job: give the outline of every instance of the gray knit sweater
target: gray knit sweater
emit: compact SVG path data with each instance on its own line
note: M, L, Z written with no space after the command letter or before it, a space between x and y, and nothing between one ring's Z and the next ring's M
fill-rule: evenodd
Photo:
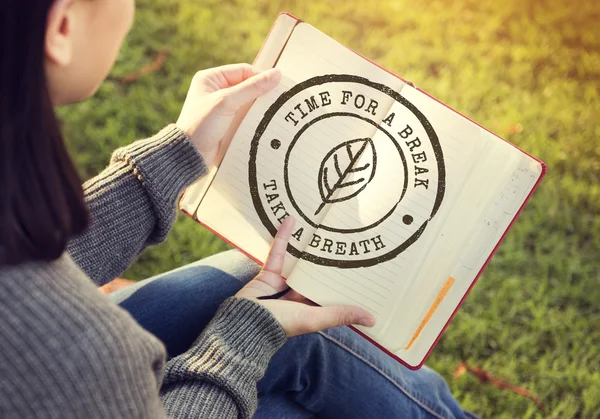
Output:
M128 313L109 301L96 288L122 273L146 246L159 242L165 238L175 218L177 197L185 186L206 172L203 160L183 132L174 126L169 126L152 138L136 142L115 152L107 169L84 185L86 197L91 213L91 225L87 232L70 243L69 253L50 263L30 263L8 268L0 266L0 418L161 418L166 416L181 418L246 418L252 416L257 406L256 382L262 377L271 357L285 342L285 333L271 314L259 304L248 300L229 298L189 351L166 362L164 347L160 341L137 324Z

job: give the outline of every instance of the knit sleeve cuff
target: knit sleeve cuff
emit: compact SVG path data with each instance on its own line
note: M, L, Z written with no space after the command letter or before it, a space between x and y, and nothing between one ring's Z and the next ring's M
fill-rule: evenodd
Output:
M232 297L224 302L211 322L189 351L167 362L163 391L167 391L175 386L198 384L202 383L219 388L227 393L238 408L241 417L250 417L257 406L257 392L256 383L263 377L271 357L282 347L286 340L285 332L279 323L266 308L254 301Z
M139 140L125 147L116 150L112 155L111 163L124 163L128 165L132 173L144 188L154 206L159 219L158 227L159 227L158 235L162 236L166 234L174 217L176 202L183 189L208 172L207 167L202 157L182 130L173 124L171 124L152 137L147 139Z
M286 335L281 325L265 307L254 301L242 298L230 297L220 307L209 330L225 342L232 351L254 362L258 365L266 367L271 357L279 350L286 340ZM203 342L202 335L197 342L200 346Z

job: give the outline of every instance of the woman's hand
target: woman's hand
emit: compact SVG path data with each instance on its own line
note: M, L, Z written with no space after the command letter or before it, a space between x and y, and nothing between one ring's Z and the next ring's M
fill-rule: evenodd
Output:
M364 309L351 306L340 306L318 307L293 290L287 293L280 299L261 300L259 297L269 296L284 291L287 287L285 281L281 276L285 258L287 245L293 230L295 220L291 217L287 217L283 222L274 240L265 264L260 273L235 295L240 298L246 298L254 300L268 309L281 324L288 337L317 331L332 327L354 324L358 324L369 327L375 325L375 319Z
M201 71L196 74L193 79L180 115L176 125L187 134L204 159L207 165L211 164L218 153L220 141L228 130L234 115L241 107L274 88L279 82L281 78L280 70L274 69L260 72L249 64L233 64Z

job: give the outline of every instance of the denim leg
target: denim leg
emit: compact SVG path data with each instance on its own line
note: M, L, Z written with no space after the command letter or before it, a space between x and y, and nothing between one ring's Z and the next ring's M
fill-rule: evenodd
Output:
M165 344L169 357L174 357L186 351L197 338L212 318L223 301L237 292L258 273L261 267L238 251L232 250L217 254L177 269L152 277L110 294L109 297L123 308L130 312L140 325L155 335Z
M121 290L109 294L109 298L126 310L147 330L155 335L165 344L169 356L174 357L186 351L196 339L212 318L223 301L233 295L258 273L261 267L236 250L231 250L204 259L177 269L139 282ZM259 399L257 414L266 419L307 419L315 417L284 394L265 395Z
M300 419L313 417L334 418L384 418L407 417L459 418L465 416L442 378L435 372L425 367L417 372L409 370L386 355L348 328L334 328L324 332L291 338L273 358L264 378L259 382L259 406L255 417L267 419L286 418ZM259 271L259 266L237 251L228 251L140 282L110 295L111 299L130 312L140 324L165 342L170 357L186 351L214 315L222 301L234 294Z
M297 404L287 393L272 393L265 395L259 396L258 407L253 417L255 419L311 419L319 417Z
M291 338L272 359L265 376L258 384L259 396L285 390L291 399L320 418L470 418L475 416L462 410L452 395L444 379L427 366L416 371L410 370L388 356L347 327L338 327L318 333Z

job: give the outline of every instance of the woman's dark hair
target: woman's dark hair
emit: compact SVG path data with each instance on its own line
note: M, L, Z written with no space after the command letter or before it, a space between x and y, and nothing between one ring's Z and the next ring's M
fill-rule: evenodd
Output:
M15 265L27 261L56 259L62 254L70 237L83 231L87 227L88 218L80 180L65 147L58 122L51 101L45 73L45 61L44 48L47 17L53 0L2 0L0 4L0 265Z

